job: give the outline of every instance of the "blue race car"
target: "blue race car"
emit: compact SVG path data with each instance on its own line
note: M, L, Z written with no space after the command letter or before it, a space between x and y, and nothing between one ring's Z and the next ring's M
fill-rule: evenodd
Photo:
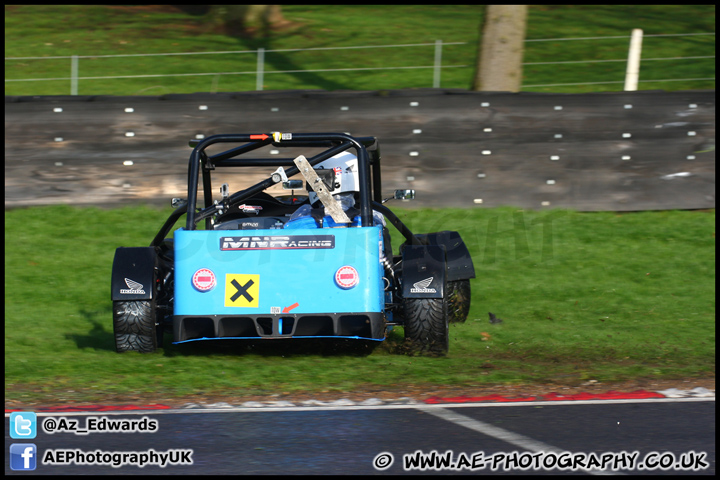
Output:
M401 325L411 351L443 355L449 348L448 322L465 322L470 305L470 282L475 275L471 257L458 232L450 231L414 235L384 203L387 199L413 199L414 190L396 190L390 198L382 199L379 145L374 137L355 137L339 133L274 133L266 134L222 134L191 142L187 199L172 199L175 209L148 247L119 247L115 253L112 274L113 325L117 351L153 352L162 345L164 332L172 332L173 344L224 339L250 340L316 338L345 338L377 344L383 340L389 327ZM231 167L251 167L268 169L259 182L231 194L227 183L222 185L219 196L214 198L210 174ZM389 223L406 239L396 255L391 251ZM233 147L210 155L209 146L234 143ZM293 193L273 196L265 191L281 187ZM186 224L169 235L175 224L184 215ZM281 151L293 152L291 156L278 158ZM202 207L197 191L202 180ZM304 187L308 195L295 194Z

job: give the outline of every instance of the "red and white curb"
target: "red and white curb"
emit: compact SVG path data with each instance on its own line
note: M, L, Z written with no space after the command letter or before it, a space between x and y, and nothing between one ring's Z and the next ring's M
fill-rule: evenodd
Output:
M655 392L643 390L638 390L630 392L609 391L605 393L590 393L584 392L572 394L561 394L553 392L548 394L523 397L506 397L499 395L491 395L480 397L469 397L465 396L453 397L430 397L424 403L433 404L473 403L496 402L508 402L577 401L600 400L628 400L674 398L701 398L715 397L715 393L701 386L691 390L681 390L674 388Z
M657 392L663 394L667 398L699 397L715 397L715 393L703 387L697 387L691 390L681 390L673 388Z
M291 401L284 400L250 401L234 404L225 402L207 403L188 403L178 407L161 404L137 405L75 405L5 409L6 416L15 411L32 411L49 414L60 413L135 413L142 411L162 413L166 412L220 410L283 410L287 409L298 410L306 409L310 410L327 408L334 409L390 408L402 408L424 406L484 406L521 404L525 405L573 403L632 402L638 401L647 402L677 399L690 401L695 400L715 401L715 392L702 387L698 387L690 390L672 388L660 391L637 390L630 392L609 391L604 393L587 393L561 394L553 392L548 394L516 397L508 397L496 394L484 396L431 397L421 400L405 397L393 399L370 398L359 402L344 398L330 401L313 400Z

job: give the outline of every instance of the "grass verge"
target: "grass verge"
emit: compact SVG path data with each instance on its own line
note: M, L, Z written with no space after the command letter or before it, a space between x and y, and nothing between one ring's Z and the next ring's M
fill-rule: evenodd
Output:
M134 395L166 398L190 395L258 395L285 392L347 391L407 385L443 385L470 387L494 384L557 382L571 384L591 379L605 382L641 378L669 379L715 376L715 211L669 211L630 213L582 213L560 210L534 212L508 208L488 209L396 210L407 225L416 232L459 230L473 255L477 276L472 282L472 306L467 323L451 326L450 354L444 358L412 357L401 353L402 329L398 327L370 356L344 355L342 349L320 351L313 344L251 349L240 343L171 345L153 355L117 354L114 350L109 282L115 247L147 245L170 211L136 206L105 210L52 205L5 212L6 243L5 264L5 400L48 402L95 402ZM489 310L505 320L498 325L488 324Z
M70 95L71 55L79 55L79 95L158 95L173 93L255 91L256 87L257 48L265 48L263 88L267 90L302 89L349 90L377 90L433 87L433 68L408 68L434 65L436 40L459 44L443 46L441 88L471 88L484 7L479 5L283 5L283 13L291 27L264 38L244 38L222 35L208 27L204 17L172 6L36 5L5 6L5 56L22 60L5 60L5 95ZM715 36L651 36L715 32L715 5L531 5L528 12L527 39L525 46L523 79L524 91L567 93L622 91L630 33L636 27L644 30L639 89L644 90L714 89L715 83ZM233 54L111 57L155 53L223 52L247 52ZM333 47L381 46L430 44L425 46L337 50ZM579 41L553 40L566 38L587 38ZM41 81L9 81L22 79L46 79ZM376 69L386 67L403 67L397 70Z

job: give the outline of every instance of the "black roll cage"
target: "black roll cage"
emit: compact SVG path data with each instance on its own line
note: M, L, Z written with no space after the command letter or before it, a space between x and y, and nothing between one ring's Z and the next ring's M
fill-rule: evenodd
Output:
M342 133L301 133L283 134L275 132L267 134L226 134L214 135L201 140L190 140L189 145L194 148L190 156L188 172L188 196L186 204L176 209L161 228L150 245L159 246L174 224L183 214L187 213L186 230L195 230L197 222L206 220L206 229L212 229L211 216L240 203L280 182L271 176L245 189L232 194L222 203L213 203L211 171L219 167L235 167L282 166L288 178L298 174L299 170L291 158L246 158L240 159L236 157L269 145L280 148L289 147L311 147L327 148L322 152L306 160L313 166L344 151L354 148L358 162L358 173L360 186L359 207L362 226L373 226L372 209L380 211L411 244L419 245L420 241L415 236L399 219L395 214L382 204L380 161L380 150L376 137L355 137ZM246 142L242 145L210 156L204 151L213 144ZM197 200L200 173L202 177L205 206L198 209Z
M211 136L196 143L190 157L188 179L188 198L186 230L194 230L197 223L206 218L206 228L210 228L210 218L222 208L232 207L278 183L272 176L254 185L230 195L225 206L213 205L210 172L219 167L260 166L282 166L288 178L298 174L299 170L291 158L266 159L254 158L237 159L236 157L271 144L275 147L326 147L326 150L308 159L309 164L314 165L351 148L355 149L358 160L358 172L360 187L359 206L362 226L372 226L371 200L370 195L371 175L370 168L372 164L372 190L375 201L381 201L380 168L380 156L377 140L373 137L354 138L349 135L340 133L311 134L305 133L281 134L225 134ZM211 156L206 155L205 148L217 143L234 143L237 142L249 142L242 145ZM196 212L197 201L198 176L201 169L205 202L205 207Z

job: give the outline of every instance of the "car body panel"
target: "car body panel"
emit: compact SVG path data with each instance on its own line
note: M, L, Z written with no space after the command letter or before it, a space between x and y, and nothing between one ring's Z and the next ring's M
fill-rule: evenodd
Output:
M174 315L226 315L233 314L252 315L281 313L290 307L293 314L349 312L382 312L384 308L383 272L379 257L378 241L382 244L381 227L232 231L176 230L175 235L175 292ZM348 289L336 285L335 274L343 266L352 266L358 273L358 284ZM202 291L193 285L193 276L203 268L213 272L216 284L210 290Z

